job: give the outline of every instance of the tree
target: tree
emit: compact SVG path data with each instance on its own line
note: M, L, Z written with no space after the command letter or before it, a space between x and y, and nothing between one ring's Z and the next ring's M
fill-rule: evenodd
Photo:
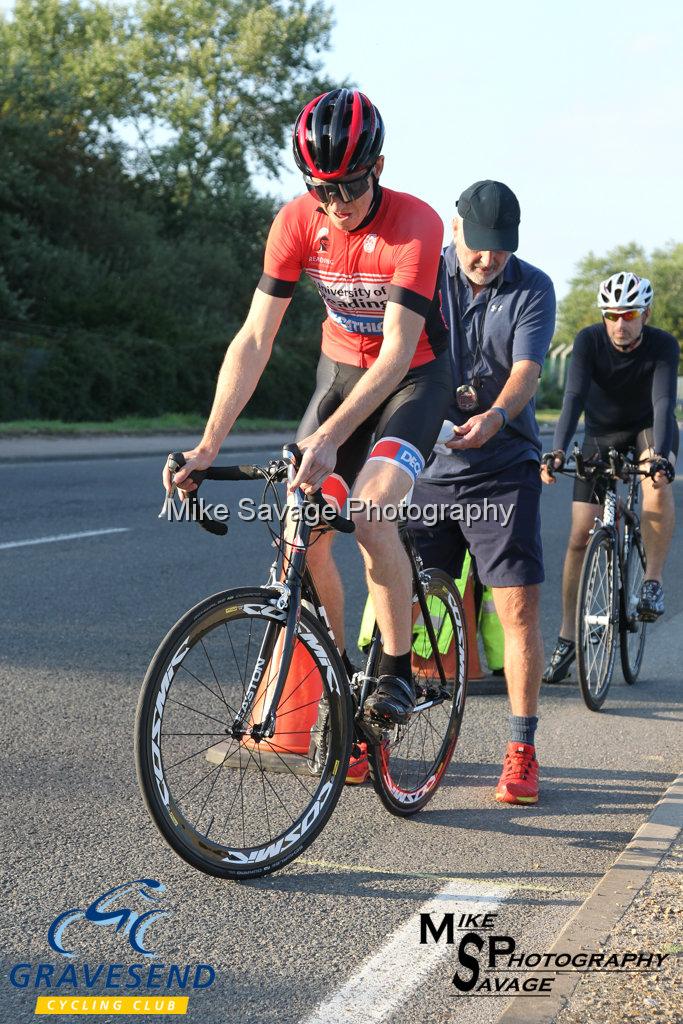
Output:
M220 192L230 183L248 180L250 167L257 166L276 176L280 166L280 151L297 112L306 99L330 86L317 77L322 65L317 55L328 45L332 17L323 3L301 0L138 0L128 54L138 99L139 115L134 119L143 147L140 167L145 177L156 177L174 190L177 199L186 203L197 190Z
M253 190L248 167L257 162L275 173L281 145L301 102L320 88L318 53L328 40L330 17L322 2L247 0L140 0L135 10L107 0L17 0L13 19L0 25L0 418L55 416L73 420L169 410L196 411L208 407L225 345L244 316L261 269L263 247L275 203ZM312 378L319 347L320 305L310 289L302 287L282 329L282 341L250 407L253 412L287 416L300 412L306 397L301 382ZM120 132L125 123L145 126L132 142Z

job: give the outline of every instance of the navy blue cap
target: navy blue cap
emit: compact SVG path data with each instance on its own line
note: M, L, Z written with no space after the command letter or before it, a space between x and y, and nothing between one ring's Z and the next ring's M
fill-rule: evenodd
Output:
M495 250L514 252L518 247L518 227L520 220L520 208L517 198L510 188L501 182L490 180L483 180L475 183L463 192L457 201L457 210L462 219L465 243L472 250L486 251Z

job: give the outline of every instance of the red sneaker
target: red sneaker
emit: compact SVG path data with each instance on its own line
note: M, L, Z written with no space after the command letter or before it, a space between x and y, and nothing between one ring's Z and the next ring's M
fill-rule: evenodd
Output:
M518 804L534 804L538 802L538 775L539 771L534 745L511 741L507 746L502 773L497 786L495 797L497 801Z
M369 778L369 771L367 745L364 741L356 745L361 749L358 757L351 756L345 782L350 785L355 785L364 783Z

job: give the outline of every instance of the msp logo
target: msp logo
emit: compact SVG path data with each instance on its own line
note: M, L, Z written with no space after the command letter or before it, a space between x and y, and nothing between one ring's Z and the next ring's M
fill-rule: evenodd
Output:
M96 926L112 927L116 933L126 938L135 952L147 957L154 956L154 951L146 948L144 944L145 933L153 921L169 915L170 911L154 908L141 913L130 907L123 905L121 901L157 904L161 893L165 892L165 886L156 880L142 878L112 888L97 898L85 909L73 909L60 914L51 924L48 931L48 942L53 950L65 957L73 957L75 952L64 947L65 931L78 921L88 922Z
M370 253L374 252L377 242L378 238L377 234L372 233L367 236L363 244L363 248L366 253Z

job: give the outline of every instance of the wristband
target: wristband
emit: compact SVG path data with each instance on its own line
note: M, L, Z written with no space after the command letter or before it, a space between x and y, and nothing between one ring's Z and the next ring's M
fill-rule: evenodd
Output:
M491 411L495 411L501 415L503 419L503 428L507 427L509 423L509 418L507 412L503 407L499 406L495 406L491 408Z

